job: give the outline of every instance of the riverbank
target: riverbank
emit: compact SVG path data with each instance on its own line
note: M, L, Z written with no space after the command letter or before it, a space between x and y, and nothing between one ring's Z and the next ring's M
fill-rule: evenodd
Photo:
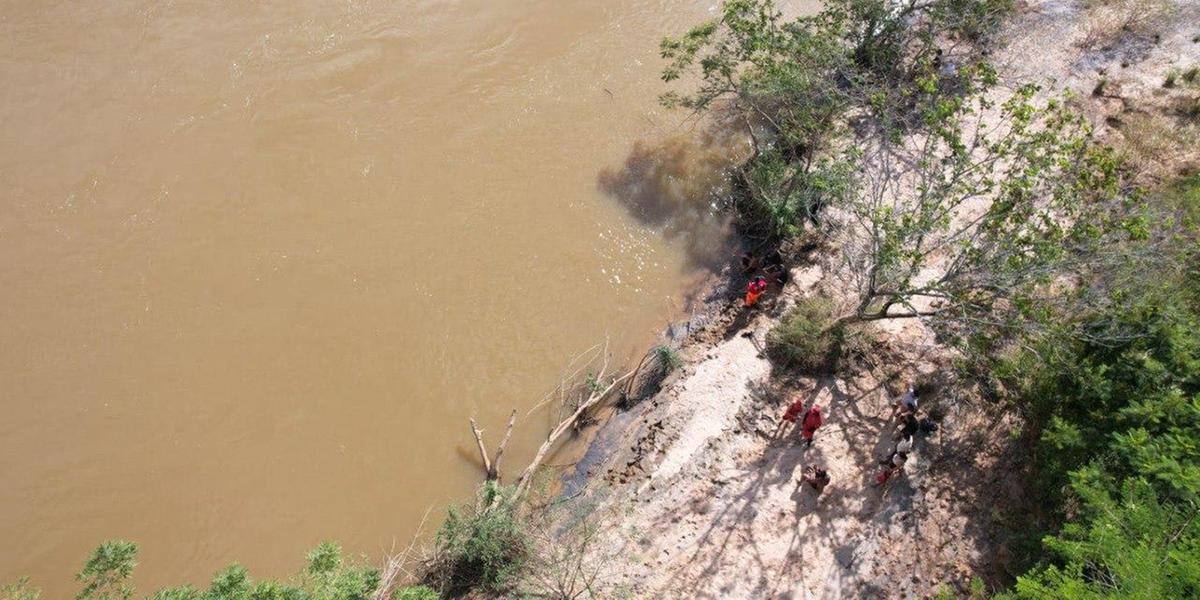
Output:
M883 322L872 328L869 358L836 376L814 377L777 368L763 353L766 335L799 299L817 296L847 298L826 255L819 251L801 256L791 270L792 283L760 309L745 313L731 292L718 316L700 325L680 347L685 366L664 381L660 392L607 424L573 479L582 483L572 490L569 513L590 515L599 534L586 561L597 569L606 595L632 597L810 598L968 596L1007 586L1017 574L1011 571L1013 534L1029 516L1022 483L1029 470L1020 417L956 377L953 354L918 320ZM1194 126L1175 122L1175 108L1190 97L1165 84L1170 76L1200 62L1200 46L1195 39L1196 7L1176 5L1171 17L1139 14L1137 22L1122 21L1106 7L1059 0L1024 3L1007 24L995 58L1005 90L1035 81L1051 92L1067 88L1102 138L1127 154L1147 186L1195 168ZM878 464L895 443L890 426L892 401L913 379L923 388L923 409L938 425L937 431L919 436L904 476L881 487L873 486ZM812 447L805 449L796 436L774 437L780 413L796 397L821 405L827 418ZM820 497L797 483L802 468L815 463L827 467L833 481Z

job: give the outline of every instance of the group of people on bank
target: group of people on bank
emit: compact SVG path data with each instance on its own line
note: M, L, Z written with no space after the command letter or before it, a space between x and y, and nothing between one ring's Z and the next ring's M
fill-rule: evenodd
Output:
M933 423L920 420L917 415L920 398L915 385L910 385L905 393L896 399L889 422L893 427L891 438L895 442L889 454L879 460L880 469L874 479L874 486L879 487L896 477L903 474L905 466L913 450L916 435L923 430L931 430ZM798 397L788 406L781 419L777 437L785 436L789 430L798 425L805 448L812 446L816 433L825 423L821 407L815 402L806 408L805 399ZM810 464L803 471L797 486L808 484L819 496L832 481L826 465Z
M915 436L922 430L931 430L935 425L927 419L923 421L918 418L919 394L915 385L910 383L906 392L896 399L890 421L894 428L892 438L895 442L889 454L878 461L880 469L874 478L874 487L883 486L904 472L904 468L914 447ZM764 255L748 253L741 256L742 273L749 278L745 292L744 305L748 309L757 305L761 297L771 284L777 284L782 287L787 281L788 273L783 257L777 249ZM816 432L825 424L821 407L815 402L807 408L804 398L797 398L788 407L782 416L776 438L797 425L806 448L812 446ZM808 484L819 496L832 480L825 465L811 464L806 466L797 485Z

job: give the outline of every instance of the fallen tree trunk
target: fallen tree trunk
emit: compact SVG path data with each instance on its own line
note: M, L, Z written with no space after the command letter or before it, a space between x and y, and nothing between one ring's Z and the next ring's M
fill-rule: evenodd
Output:
M636 368L615 379L604 389L592 392L576 409L569 417L559 423L550 433L547 439L539 448L533 459L517 480L515 497L519 498L527 489L533 475L552 449L564 434L572 429L574 425L583 414L602 400L614 389L636 373Z

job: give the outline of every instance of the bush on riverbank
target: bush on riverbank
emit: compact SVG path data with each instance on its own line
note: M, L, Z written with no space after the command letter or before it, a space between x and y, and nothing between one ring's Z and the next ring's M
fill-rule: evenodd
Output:
M860 326L836 323L833 302L826 297L803 297L769 332L766 339L768 356L778 365L788 368L795 368L809 374L821 374L835 372L866 354L868 341Z
M531 549L530 535L518 512L518 506L510 491L493 482L488 482L483 487L475 504L451 508L435 539L431 558L427 562L425 573L426 582L445 595L456 596L477 588L489 592L502 592L511 586L527 560Z
M245 568L235 563L216 573L206 590L187 585L161 589L150 596L141 596L153 600L371 600L380 584L380 572L359 562L344 562L339 545L324 541L307 555L307 569L286 580L253 580ZM75 600L132 600L137 592L129 581L137 564L138 545L125 540L110 540L95 549L76 578L83 585ZM29 586L26 579L0 589L0 600L38 600L41 593ZM436 600L436 595L405 596L412 588L406 588L393 595L398 600Z

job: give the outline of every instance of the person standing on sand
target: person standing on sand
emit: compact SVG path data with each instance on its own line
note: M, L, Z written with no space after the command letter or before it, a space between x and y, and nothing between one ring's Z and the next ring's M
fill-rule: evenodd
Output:
M801 482L796 485L798 485L802 482L807 483L814 489L816 494L820 495L828 484L830 483L831 479L827 471L824 467L814 466L805 467Z
M919 395L916 389L915 385L910 385L909 390L896 401L896 407L894 417L901 420L910 415L915 415L917 408Z
M896 440L913 437L920 429L920 423L914 414L908 414L903 417L897 431L896 435L894 436Z
M783 415L777 433L774 437L779 437L785 434L788 429L797 422L804 408L804 398L797 396L795 400L791 403Z
M747 284L747 289L745 297L745 305L747 308L752 307L757 303L760 297L767 287L767 283L764 277L757 276Z
M814 404L806 413L802 422L802 436L806 443L806 447L811 447L815 431L823 425L823 417L820 407Z
M884 468L877 476L875 482L876 487L882 486L893 477L901 473L908 457L907 453L896 451L889 458L881 462Z

